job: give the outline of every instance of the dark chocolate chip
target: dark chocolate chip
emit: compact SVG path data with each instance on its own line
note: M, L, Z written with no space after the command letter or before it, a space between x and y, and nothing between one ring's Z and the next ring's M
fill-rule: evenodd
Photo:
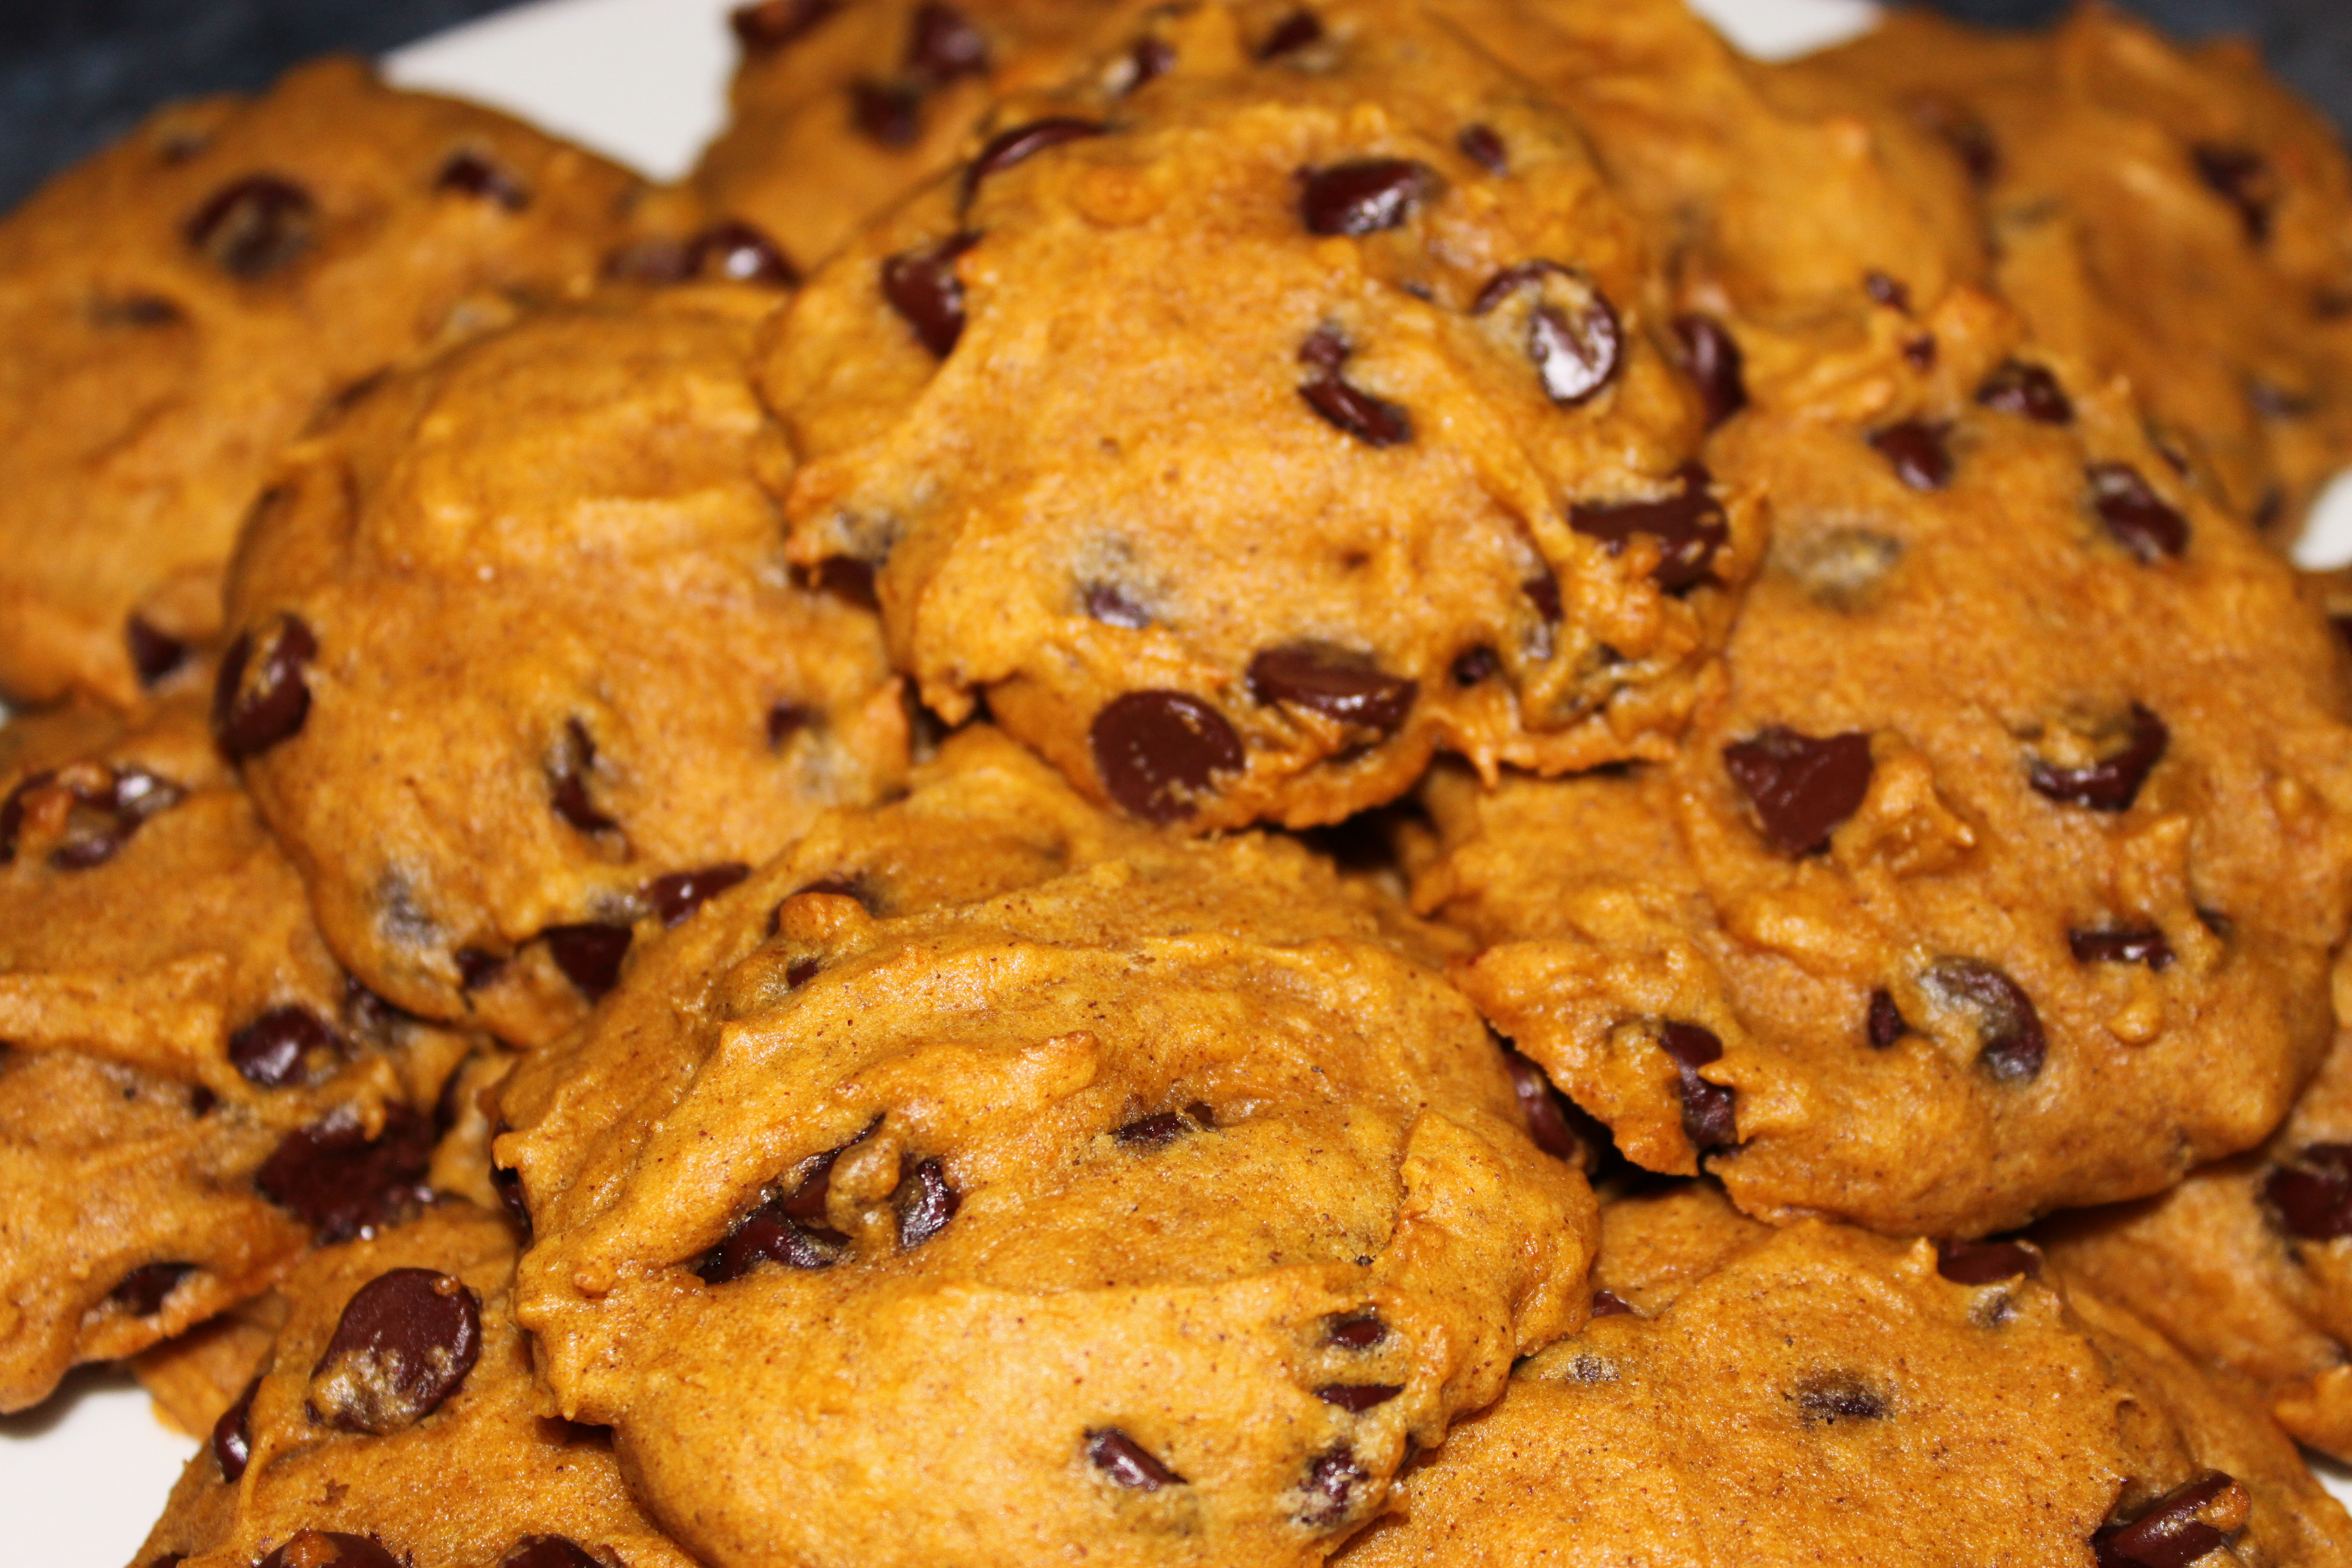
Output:
M1685 463L1675 474L1680 489L1655 500L1612 502L1576 502L1570 509L1570 524L1576 532L1601 541L1611 555L1621 554L1627 542L1639 534L1658 541L1663 552L1650 576L1653 582L1669 595L1680 595L1712 578L1712 561L1729 537L1727 515L1710 489L1711 476L1700 463ZM1557 581L1552 584L1552 604L1558 605ZM1547 613L1547 620L1558 620L1557 613Z
M249 1461L251 1450L250 1420L252 1405L258 1389L258 1380L257 1376L215 1424L210 1434L210 1447L224 1483L234 1485L240 1479Z
M1229 723L1213 707L1186 693L1164 689L1124 693L1099 710L1090 728L1091 752L1105 789L1116 804L1131 815L1155 824L1171 823L1192 815L1197 798L1210 792L1219 773L1241 771L1246 763L1243 745Z
M480 988L494 980L504 967L506 959L479 949L465 948L457 951L453 957L460 977L461 988L470 991Z
M598 1561L575 1542L564 1536L535 1535L519 1540L501 1561L500 1568L603 1568Z
M1318 415L1339 430L1378 448L1410 442L1413 429L1407 411L1354 386L1342 378L1341 368L1352 351L1345 337L1334 328L1323 327L1309 334L1298 350L1298 359L1311 373L1298 386L1301 395Z
M1612 1292L1606 1289L1596 1289L1592 1294L1590 1310L1591 1318L1597 1319L1633 1314L1634 1309L1627 1302Z
M1316 1388L1317 1397L1324 1403L1354 1414L1360 1414L1391 1401L1402 1392L1402 1385L1332 1384Z
M185 665L189 650L186 644L158 630L135 613L128 618L125 628L127 652L142 685L151 688Z
M1179 1475L1122 1431L1116 1428L1099 1428L1087 1432L1087 1453L1089 1462L1117 1486L1151 1493L1164 1487L1188 1484Z
M1885 1396L1852 1373L1838 1373L1815 1375L1801 1382L1794 1394L1808 1424L1834 1425L1840 1421L1883 1419L1887 1413Z
M646 884L641 897L666 928L675 928L694 913L703 903L743 881L750 875L750 868L741 862L730 862L697 869L669 874Z
M2263 1197L2275 1215L2281 1228L2291 1237L2315 1241L2327 1241L2352 1235L2352 1143L2330 1142L2305 1146L2268 1174L2263 1184Z
M1765 838L1779 852L1797 858L1826 850L1834 830L1860 807L1867 795L1873 771L1868 735L1852 731L1817 739L1777 724L1723 749L1726 770L1751 804Z
M403 1568L400 1560L372 1538L338 1531L304 1531L299 1532L263 1559L257 1568Z
M1909 290L1904 283L1881 271L1873 269L1864 273L1863 282L1865 292L1874 302L1908 314L1912 307Z
M1511 1047L1504 1047L1503 1055L1523 1117L1532 1141L1546 1152L1562 1160L1580 1164L1585 1152L1570 1121L1563 1099L1537 1063Z
M2094 1533L2092 1543L2098 1568L2183 1568L2225 1545L2226 1532L2196 1518L2198 1513L2236 1484L2231 1477L2216 1469L2166 1493L2135 1521L2105 1524Z
M556 747L547 770L552 807L566 822L583 833L593 834L616 828L618 823L594 806L587 785L597 755L593 741L577 717L566 719L563 742Z
M381 1436L409 1427L436 1410L460 1387L478 1357L481 1338L478 1297L464 1281L428 1268L404 1267L390 1269L366 1283L350 1299L327 1345L312 1371L309 1390L310 1409L331 1427Z
M402 1106L386 1107L381 1134L372 1142L358 1116L344 1109L286 1136L255 1175L255 1186L264 1196L317 1229L320 1242L330 1243L372 1234L430 1195L425 1180L434 1140L429 1120Z
M1366 1308L1356 1312L1327 1320L1325 1332L1326 1342L1337 1348L1352 1352L1367 1351L1377 1347L1385 1341L1389 1330L1374 1310Z
M1277 24L1261 43L1256 51L1256 58L1260 62L1269 61L1310 47L1325 37L1325 29L1318 17L1310 11L1300 9L1292 12Z
M1540 258L1507 268L1490 279L1472 302L1472 314L1484 316L1523 290L1534 290L1524 348L1551 401L1570 407L1592 398L1617 376L1624 356L1622 326L1609 300L1570 268Z
M1129 57L1129 72L1123 89L1130 93L1173 68L1179 58L1175 47L1162 38L1146 37L1137 42Z
M817 722L821 713L815 708L785 700L779 700L771 706L766 716L765 728L767 742L771 749L779 749L793 735Z
M2278 182L2266 159L2251 148L2202 142L2190 148L2191 160L2201 181L2236 211L2248 239L2259 246L2270 237L2273 209L2278 196Z
M1469 688L1491 678L1499 672L1501 666L1499 657L1491 647L1482 645L1467 649L1456 656L1450 667L1451 677L1457 687Z
M312 704L305 670L319 650L317 640L304 621L285 614L266 632L257 646L254 633L241 632L225 655L219 669L212 710L212 723L218 744L232 762L248 759L299 733Z
M797 989L814 977L821 967L815 959L805 959L792 963L786 969L786 982L789 988Z
M987 38L961 12L940 0L926 0L911 16L903 68L908 75L932 86L940 85L968 76L984 74L990 68Z
M1124 1146L1155 1149L1166 1146L1192 1129L1184 1116L1175 1112L1161 1112L1145 1117L1115 1129L1111 1137Z
M2029 759L2029 782L2037 793L2060 803L2113 814L2129 809L2147 777L2167 753L2169 728L2151 711L2136 701L2130 710L2130 730L2126 743L2118 752L2082 767L2061 767L2036 757Z
M199 1119L208 1115L218 1104L217 1095L208 1087L200 1084L192 1087L189 1095L189 1108L191 1115Z
M961 232L937 242L892 256L880 264L881 288L887 300L935 357L944 358L955 348L966 321L963 287L956 272L955 260L979 242L978 233Z
M121 1306L129 1316L144 1317L156 1314L181 1280L196 1270L197 1266L190 1263L163 1262L142 1265L127 1273L110 1294L110 1300Z
M791 1188L766 1200L698 1263L696 1272L706 1283L719 1284L740 1278L761 1261L773 1261L792 1268L814 1271L831 1268L844 1258L850 1238L831 1227L826 1219L831 1172L841 1152L869 1136L879 1124L878 1118L848 1142L809 1158L795 1170Z
M873 563L849 556L828 557L814 569L814 584L818 590L844 602L870 611L879 609L876 584L877 566Z
M1873 991L1869 1003L1866 1020L1866 1035L1872 1048L1883 1050L1890 1047L1911 1031L1891 993L1884 989Z
M1979 1043L1979 1065L1996 1079L2019 1084L2037 1077L2046 1058L2046 1039L2039 1014L2028 994L2010 976L1997 966L1972 959L1945 959L1929 967L1922 981L1941 1004L1972 1014Z
M759 55L772 54L790 46L820 26L841 9L842 0L762 0L733 9L729 19L735 34L745 52Z
M2175 961L2175 953L2161 931L2149 927L2079 930L2069 931L2069 947L2074 957L2080 963L2140 963L2159 973L2168 968Z
M1101 121L1076 116L1048 116L1002 132L988 141L966 169L962 192L967 202L984 179L1018 164L1041 153L1073 141L1101 135L1108 129Z
M1438 174L1425 163L1403 159L1372 157L1299 171L1301 220L1309 233L1320 236L1363 236L1403 226L1419 206L1434 198L1444 187Z
M1932 371L1937 359L1937 343L1933 334L1922 334L1906 340L1901 346L1900 351L1906 363L1914 369L1923 374Z
M189 246L229 275L248 282L263 279L292 264L312 244L318 214L313 200L300 185L274 175L254 174L222 188L184 223L183 233Z
M1464 128L1457 135L1457 146L1465 155L1492 174L1502 176L1508 173L1507 150L1500 135L1489 126L1482 123L1475 123Z
M738 219L725 219L700 230L688 243L688 271L691 276L778 289L792 289L799 284L802 276L778 244L757 226Z
M328 1025L308 1007L289 1004L260 1014L232 1035L227 1045L230 1061L247 1080L263 1088L277 1089L300 1084L310 1076L310 1069L335 1052L338 1041Z
M961 1194L949 1183L940 1158L923 1159L904 1175L890 1198L898 1213L898 1237L902 1251L917 1248L940 1233L953 1218L961 1206Z
M501 1205L517 1227L527 1239L532 1235L533 1224L520 1173L512 1168L492 1165L489 1173L490 1184L499 1195Z
M1148 610L1115 584L1097 583L1087 585L1084 592L1084 603L1087 614L1098 622L1124 629L1143 629L1151 625L1151 617Z
M601 998L616 984L621 966L634 936L629 926L586 922L547 927L541 934L556 966L591 1003Z
M2019 1277L2038 1278L2041 1267L2040 1252L2029 1243L2002 1240L1944 1240L1937 1243L1937 1273L1948 1281L1968 1286L1987 1285Z
M1950 483L1954 466L1946 440L1946 426L1911 419L1872 432L1867 437L1869 444L1889 461L1899 479L1909 488L1923 491L1941 490Z
M2001 362L1979 384L1974 395L1979 405L2058 426L2073 423L2074 406L2053 373L2042 365L2012 359Z
M1677 315L1671 323L1678 352L1677 360L1700 394L1707 428L1713 430L1748 405L1748 396L1744 381L1744 357L1728 328L1712 316L1693 312Z
M1721 1058L1723 1047L1715 1033L1696 1025L1668 1020L1659 1025L1659 1044L1676 1065L1684 1129L1694 1148L1702 1152L1736 1142L1735 1089L1703 1079L1696 1069Z
M921 89L914 84L858 79L849 88L852 121L859 132L875 143L889 150L903 150L916 143L921 133Z
M2084 470L2093 508L2110 535L2145 565L2184 553L2189 535L2188 519L2156 492L2136 468L2122 462L2093 464Z
M1521 584L1521 589L1536 609L1542 621L1548 625L1558 625L1563 619L1564 610L1557 577L1549 571L1539 575L1528 579Z
M1358 1489L1372 1479L1357 1460L1351 1449L1341 1446L1312 1459L1303 1482L1304 1505L1297 1517L1297 1522L1309 1528L1321 1529L1333 1527L1347 1518L1354 1504Z
M482 153L463 149L449 157L436 178L436 190L493 202L505 210L519 213L530 204L530 194L514 174Z
M1263 650L1253 658L1246 672L1253 697L1262 704L1283 703L1312 711L1339 721L1389 732L1406 719L1418 691L1417 682L1383 674L1368 656L1326 643L1304 642Z

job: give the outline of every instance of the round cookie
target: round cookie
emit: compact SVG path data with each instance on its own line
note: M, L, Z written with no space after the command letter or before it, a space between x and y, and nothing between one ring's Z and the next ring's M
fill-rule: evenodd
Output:
M1594 1318L1582 1332L1524 1363L1499 1405L1460 1425L1398 1485L1394 1509L1334 1560L1351 1568L1644 1563L2079 1563L2125 1568L2208 1563L2333 1565L2347 1562L2352 1523L2276 1431L2229 1401L2144 1327L2044 1278L2030 1249L2002 1243L1948 1252L1809 1219L1780 1232L1738 1217L1717 1194L1695 1185L1605 1209Z
M898 804L836 816L639 957L588 1028L517 1070L495 1155L517 1171L535 1228L516 1304L567 1416L610 1426L634 1483L676 1538L717 1568L779 1563L1045 1562L1083 1549L1091 1563L1316 1563L1371 1512L1409 1449L1499 1393L1512 1360L1580 1321L1592 1201L1581 1176L1523 1131L1506 1064L1470 1009L1424 961L1408 919L1350 889L1294 842L1252 836L1197 846L1122 824L1088 807L1042 763L991 731L952 737Z
M2142 1196L2268 1135L2328 1043L2327 955L2344 935L2352 854L2352 748L2340 655L2284 563L2231 517L2183 490L2141 439L2127 399L2076 382L2000 336L1948 339L1937 378L1873 428L1756 412L1719 431L1708 454L1727 482L1759 489L1774 514L1773 549L1725 654L1726 689L1672 763L1622 776L1510 782L1491 795L1455 776L1429 788L1438 837L1420 868L1415 903L1470 931L1486 949L1457 978L1493 1022L1650 1169L1690 1172L1703 1154L1744 1209L1762 1216L1836 1215L1896 1235L1982 1235L2058 1207ZM2071 398L2063 425L1968 391L2015 379Z
M286 455L240 547L228 595L234 632L215 694L215 730L307 880L328 941L371 988L422 1016L477 1019L504 1038L528 1046L568 1026L611 982L634 921L649 910L665 915L783 847L827 804L860 804L897 782L906 763L907 718L870 610L789 578L774 501L791 459L748 381L749 342L772 294L714 286L619 295L534 315L376 385Z
M402 1211L425 1180L437 1097L466 1042L404 1017L345 979L312 925L300 883L212 750L200 702L183 697L126 722L83 712L18 719L0 731L0 1187L11 1194L0 1219L0 1410L37 1404L75 1362L130 1355L264 1289L316 1237L353 1234Z
M1638 237L1562 116L1423 11L1373 3L1324 8L1313 47L1267 58L1254 15L1220 4L1155 16L1118 58L1150 46L1163 70L1002 106L975 159L849 245L796 298L762 378L803 459L788 500L795 561L872 566L893 657L950 722L980 705L1093 796L1150 822L1323 824L1402 795L1437 749L1551 772L1665 752L1699 695L1762 529L1747 498L1694 464L1699 401L1652 340L1661 322Z
M286 1316L256 1380L215 1423L135 1561L199 1568L559 1568L625 1563L631 1568L694 1568L631 1501L604 1434L555 1419L533 1378L529 1343L509 1313L516 1244L507 1220L461 1201L446 1199L404 1225L309 1257L280 1287Z
M329 60L300 68L258 99L212 99L160 110L121 142L58 176L0 225L0 440L10 475L0 519L0 691L19 701L46 701L76 688L121 704L218 630L220 571L274 455L325 399L436 342L511 311L513 300L580 293L631 226L635 176L507 117L453 100L384 88L360 61Z

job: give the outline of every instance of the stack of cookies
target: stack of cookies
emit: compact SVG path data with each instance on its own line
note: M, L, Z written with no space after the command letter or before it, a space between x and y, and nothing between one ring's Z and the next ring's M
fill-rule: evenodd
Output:
M662 189L520 124L322 62L258 98L171 108L0 223L8 489L0 508L0 1409L31 1407L77 1363L129 1358L169 1416L205 1438L133 1568L904 1568L1761 1563L2352 1564L2352 1526L2294 1445L2352 1459L2351 586L2296 573L2281 550L2352 447L2352 161L2234 46L2183 50L2094 4L2049 36L1984 36L1903 12L1855 45L1780 67L1740 58L1674 0L763 0L739 12L735 120L689 183Z

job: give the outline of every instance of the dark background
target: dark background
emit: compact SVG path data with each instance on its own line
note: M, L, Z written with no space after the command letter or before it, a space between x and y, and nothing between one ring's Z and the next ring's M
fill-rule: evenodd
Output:
M499 7L506 0L0 0L0 210L12 205L50 171L128 129L145 110L168 99L205 91L261 87L288 64L331 49L376 53ZM2181 35L2242 32L2259 40L2272 65L2344 126L2352 127L2352 0L2126 0L2127 7ZM2032 25L2058 15L2064 0L1937 0L1944 9L1970 20L1995 25Z

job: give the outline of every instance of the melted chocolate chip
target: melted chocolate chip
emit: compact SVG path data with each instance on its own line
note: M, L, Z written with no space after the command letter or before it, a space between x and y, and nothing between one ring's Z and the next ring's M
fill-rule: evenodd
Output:
M626 925L587 922L547 927L541 934L557 968L592 1003L612 991L632 941L632 930Z
M1229 723L1212 707L1189 694L1164 689L1125 693L1101 709L1090 727L1090 748L1098 773L1110 798L1129 814L1158 825L1178 821L1192 814L1197 798L1209 793L1218 773L1241 771L1246 763L1243 745Z
M314 1227L323 1244L372 1234L430 1195L425 1179L434 1141L429 1120L402 1106L387 1107L380 1136L370 1141L358 1116L342 1110L286 1136L255 1175L255 1185L261 1194Z
M1297 358L1312 374L1298 385L1302 397L1317 414L1333 426L1375 448L1408 443L1413 436L1409 413L1344 381L1340 369L1352 351L1343 336L1328 327L1319 329L1303 341Z
M552 809L575 829L591 835L617 827L615 820L593 806L588 786L597 753L593 739L577 717L566 719L564 741L557 747L547 769Z
M776 242L758 227L738 219L725 219L702 229L688 244L688 269L691 276L778 289L796 288L801 275Z
M1780 853L1800 858L1825 851L1836 827L1855 813L1866 796L1873 771L1868 735L1853 731L1817 739L1777 724L1723 749L1726 770L1751 804L1765 838Z
M731 862L671 874L650 881L642 891L643 900L667 929L677 927L694 913L703 903L743 881L750 875L750 868L741 862Z
M1123 629L1139 630L1151 626L1151 617L1148 610L1116 584L1097 583L1087 586L1084 592L1084 603L1087 615L1098 622Z
M1724 1048L1716 1034L1699 1026L1670 1020L1659 1026L1659 1043L1678 1069L1677 1092L1682 1103L1682 1122L1686 1135L1696 1150L1702 1152L1736 1142L1735 1089L1703 1079L1696 1069L1720 1059Z
M1123 1488L1153 1493L1164 1487L1187 1484L1183 1479L1125 1433L1115 1427L1089 1430L1086 1436L1087 1460L1113 1483Z
M1422 205L1435 198L1444 186L1437 174L1426 164L1405 159L1377 158L1354 160L1298 172L1300 219L1308 232L1319 236L1363 236L1403 226Z
M1907 287L1902 282L1881 271L1874 270L1864 272L1863 283L1865 293L1875 303L1908 314L1913 307Z
M921 133L921 90L912 84L859 79L849 87L853 124L868 139L882 147L901 151L914 144Z
M1866 1035L1872 1048L1883 1050L1890 1047L1910 1031L1891 993L1884 989L1873 991L1869 1003L1866 1022Z
M1105 134L1107 128L1100 121L1066 115L1046 117L1009 129L995 135L983 147L965 171L963 195L967 202L983 180L1052 148L1075 141Z
M1389 1330L1374 1310L1368 1308L1352 1313L1327 1320L1325 1336L1327 1342L1337 1348L1352 1352L1362 1352L1375 1348L1385 1341Z
M1987 1285L2015 1278L2039 1278L2041 1260L2039 1251L2029 1244L2017 1241L1947 1240L1937 1243L1937 1273L1948 1281L1967 1286Z
M535 1535L519 1540L501 1561L500 1568L603 1568L598 1561L572 1541L562 1536Z
M979 242L979 234L962 231L935 243L893 256L881 264L881 288L887 300L934 355L943 359L954 349L965 324L964 291L955 268L956 259Z
M898 1216L898 1236L901 1250L914 1249L938 1236L956 1215L961 1205L961 1194L947 1180L941 1161L934 1156L921 1161L904 1175L890 1198Z
M2183 1568L2226 1544L2227 1533L2195 1516L2236 1484L2232 1478L2221 1471L2211 1471L2167 1493L2132 1522L2105 1524L2093 1535L2092 1543L2098 1568Z
M1475 123L1464 128L1457 135L1457 146L1465 155L1490 174L1499 176L1508 174L1507 150L1501 137L1489 125Z
M251 1458L250 1416L259 1381L257 1377L248 1384L235 1403L216 1420L211 1431L209 1445L224 1483L235 1485L241 1478Z
M212 710L212 724L218 745L232 761L246 761L298 734L304 726L312 700L304 671L319 651L315 637L302 619L282 615L257 647L253 632L240 633L224 657L218 673Z
M449 157L435 180L436 190L491 202L509 212L520 212L529 205L530 194L514 174L480 153L462 149Z
M308 1398L312 1413L335 1429L383 1436L409 1427L433 1412L458 1389L476 1363L480 1350L479 1300L462 1280L429 1268L394 1268L366 1283L351 1299L311 1374Z
M2084 469L2093 508L2112 538L2145 564L2183 554L2189 540L2189 525L2186 517L2159 496L2136 468L2126 464L2111 462L2092 465Z
M1419 690L1415 681L1381 673L1368 656L1325 643L1307 642L1263 650L1253 658L1247 671L1252 696L1262 704L1283 703L1313 711L1338 721L1389 732L1402 724Z
M1707 429L1715 429L1748 405L1748 396L1744 381L1744 359L1734 337L1724 324L1712 316L1693 312L1675 316L1671 324L1678 352L1677 360L1700 394Z
M2291 1163L2275 1167L2264 1180L2263 1194L2283 1230L2292 1237L2324 1242L2352 1235L2352 1143L2328 1142L2305 1146L2291 1156Z
M958 9L936 0L919 5L911 17L903 67L907 74L928 85L938 86L964 77L983 74L990 68L987 37Z
M1994 965L1972 959L1945 959L1931 966L1922 978L1924 984L1941 1004L1972 1015L1979 1043L1979 1066L2000 1082L2022 1083L2038 1076L2047 1055L2044 1031L2032 1000L2012 978Z
M228 1041L228 1057L242 1077L259 1087L276 1089L294 1086L308 1079L311 1068L335 1053L338 1043L330 1026L307 1007L289 1005L268 1009L235 1032Z
M1301 9L1290 13L1270 32L1256 50L1256 59L1265 62L1304 49L1320 41L1325 36L1325 27L1311 11Z
M1884 1396L1853 1373L1820 1373L1802 1382L1794 1394L1807 1424L1834 1425L1841 1421L1884 1419L1887 1412Z
M793 735L815 724L820 717L819 710L782 700L771 705L765 719L765 733L770 749L779 749Z
M1580 1165L1585 1152L1570 1123L1564 1100L1536 1062L1507 1046L1502 1052L1528 1133L1537 1146L1554 1157Z
M2060 767L2037 757L2029 759L2029 782L2037 793L2060 803L2113 814L2129 809L2148 775L2161 761L2168 746L2168 728L2151 711L2135 701L2130 710L2130 730L2126 743L2117 752L2083 767Z
M2011 359L1995 367L1978 387L1974 397L1980 405L2042 423L2062 426L2073 423L2074 406L2053 373L2042 365Z
M118 1283L108 1298L121 1306L129 1316L144 1317L157 1313L180 1281L196 1270L197 1265L175 1261L144 1264L131 1270Z
M1922 491L1939 491L1950 483L1954 467L1946 441L1946 426L1915 420L1902 422L1870 433L1868 443L1890 462L1898 479L1911 489Z
M1692 461L1676 471L1680 489L1656 500L1613 502L1577 502L1571 506L1569 521L1573 531L1601 541L1611 555L1619 554L1635 535L1652 537L1662 545L1662 553L1651 574L1652 581L1669 595L1681 595L1712 578L1712 563L1730 533L1726 515L1710 490L1711 477L1703 466ZM1559 620L1557 582L1552 583L1552 609L1545 614L1548 621Z
M1392 1400L1402 1392L1402 1385L1330 1384L1316 1388L1316 1395L1322 1402L1353 1414L1360 1414Z
M745 52L758 55L774 54L800 39L841 10L842 0L761 0L758 3L742 5L730 12L730 22Z
M159 631L135 613L127 619L125 629L126 647L134 670L143 687L152 688L185 665L189 651L187 645Z
M372 1538L338 1531L305 1531L299 1532L263 1559L257 1568L403 1568L400 1560Z
M1620 1297L1606 1289L1596 1289L1592 1295L1590 1309L1591 1318L1597 1319L1633 1314L1634 1309Z
M301 186L278 176L255 174L222 188L187 220L182 232L189 246L227 274L246 281L257 281L291 265L312 244L317 217L314 201Z
M2069 932L2069 947L2074 957L2080 963L2142 963L2154 972L2161 973L2172 965L2176 955L2161 931L2151 927L2081 930Z
M1351 1510L1358 1489L1372 1479L1357 1460L1351 1449L1343 1446L1322 1454L1311 1461L1301 1489L1305 1496L1304 1505L1297 1517L1297 1522L1311 1529L1326 1529L1340 1523Z
M2249 148L2208 142L2195 144L2190 151L2191 160L2202 183L2235 209L2249 241L2260 246L2270 237L2273 208L2278 195L2278 183L2269 164L2260 153Z

